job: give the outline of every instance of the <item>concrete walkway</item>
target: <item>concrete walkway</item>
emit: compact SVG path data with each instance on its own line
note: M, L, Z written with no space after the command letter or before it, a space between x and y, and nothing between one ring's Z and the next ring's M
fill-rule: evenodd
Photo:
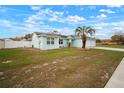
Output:
M92 49L98 49L109 50L116 51L120 51L124 52L124 49L118 48L114 48L102 47L95 47Z
M124 57L121 62L115 71L106 85L105 88L124 88Z
M106 88L124 88L124 57L120 63L111 77L107 83L105 87ZM124 49L119 48L115 48L101 47L96 47L93 49L101 49L105 50L118 51L124 52Z

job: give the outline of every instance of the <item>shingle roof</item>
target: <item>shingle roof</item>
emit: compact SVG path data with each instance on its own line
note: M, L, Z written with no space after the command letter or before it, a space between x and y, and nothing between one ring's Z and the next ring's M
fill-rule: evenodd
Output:
M59 36L65 38L70 38L74 39L81 38L79 36L75 35L67 35L69 36L65 35L57 34L53 32L46 33L42 32L33 32L37 35L39 36L37 37L46 36ZM90 37L87 38L94 39L96 38Z
M37 35L39 36L37 37L46 36L56 36L67 37L66 35L57 34L53 32L46 33L40 32L33 32Z

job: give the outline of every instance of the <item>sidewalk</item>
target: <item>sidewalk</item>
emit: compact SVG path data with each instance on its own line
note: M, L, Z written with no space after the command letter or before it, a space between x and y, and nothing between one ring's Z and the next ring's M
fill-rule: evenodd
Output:
M102 47L95 47L92 49L98 49L109 50L116 51L120 51L124 52L124 49L118 48L114 48Z
M106 85L105 88L124 88L124 57L121 62L115 71Z

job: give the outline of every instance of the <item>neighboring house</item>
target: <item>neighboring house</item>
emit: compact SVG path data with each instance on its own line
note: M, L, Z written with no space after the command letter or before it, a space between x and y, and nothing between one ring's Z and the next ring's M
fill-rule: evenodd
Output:
M81 48L82 46L82 42L81 38L80 38L76 36L71 35L69 36L62 35L53 33L48 33L34 32L32 38L32 47L34 48L38 48L43 50L52 49L56 49L64 47L76 47ZM94 47L96 46L96 42L95 38L91 38L89 37L87 38L86 47L89 48Z
M27 47L31 47L31 41L21 40L17 41L19 40L9 39L0 39L0 48L18 48Z

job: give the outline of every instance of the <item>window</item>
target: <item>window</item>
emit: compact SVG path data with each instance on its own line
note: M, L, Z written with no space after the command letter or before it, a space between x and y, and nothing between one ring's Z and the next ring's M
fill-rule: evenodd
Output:
M48 36L47 40L47 44L50 44L50 38Z
M54 44L54 38L51 38L51 44Z
M63 44L63 39L60 39L59 42L59 44Z
M54 38L52 38L48 37L47 40L47 44L49 45L50 44L54 44Z

